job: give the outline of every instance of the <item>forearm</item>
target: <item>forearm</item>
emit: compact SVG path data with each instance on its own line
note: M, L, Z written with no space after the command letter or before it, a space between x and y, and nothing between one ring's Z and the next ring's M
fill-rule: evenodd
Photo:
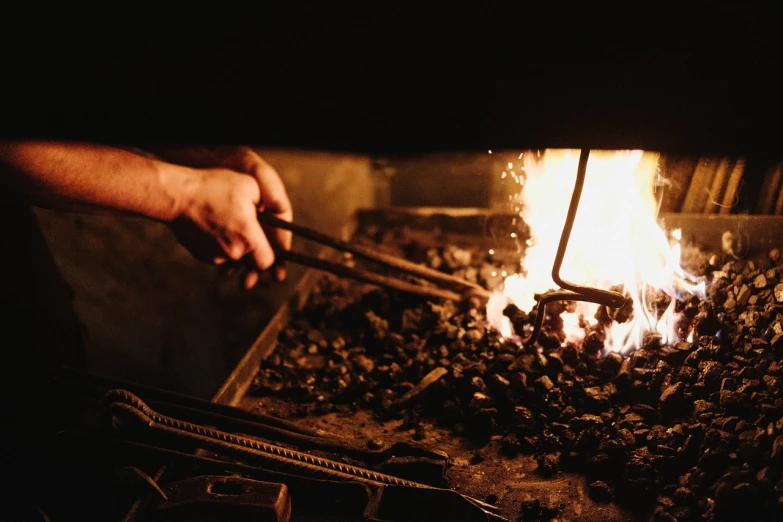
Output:
M19 142L0 142L0 162L6 167L2 182L12 186L36 204L62 209L81 208L85 206L116 210L144 216L163 221L170 221L178 217L185 206L195 175L193 169L137 155L124 150L100 145L48 142Z

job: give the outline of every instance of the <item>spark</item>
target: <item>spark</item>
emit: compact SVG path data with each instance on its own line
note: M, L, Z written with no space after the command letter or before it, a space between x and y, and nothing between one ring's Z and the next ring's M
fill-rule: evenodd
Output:
M494 249L489 249L489 253L490 255L494 255L495 252Z

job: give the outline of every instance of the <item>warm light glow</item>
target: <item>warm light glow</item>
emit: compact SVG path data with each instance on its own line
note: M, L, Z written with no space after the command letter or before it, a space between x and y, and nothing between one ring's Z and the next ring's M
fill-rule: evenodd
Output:
M585 334L583 329L579 327L579 314L575 313L565 312L561 314L564 325L564 329L567 334L567 341L580 342L584 339Z
M677 318L673 298L660 318L653 303L648 302L648 288L659 289L675 299L690 294L704 296L704 282L697 283L680 267L680 250L681 230L673 231L670 239L656 222L657 206L654 192L658 155L641 151L591 151L582 196L560 275L567 281L606 289L621 283L634 302L633 319L621 324L614 322L606 329L605 349L624 352L639 346L646 331L658 331L664 343L675 343ZM525 177L520 196L524 206L521 214L531 231L532 236L520 264L520 273L509 275L488 306L489 322L507 336L512 332L508 319L502 316L503 303L512 302L524 311L531 311L537 305L534 296L556 288L551 276L552 267L573 189L580 154L578 150L548 150L542 155L525 155L523 160ZM595 326L598 304L578 303L574 313L561 313L568 341L581 342L585 336L579 318Z

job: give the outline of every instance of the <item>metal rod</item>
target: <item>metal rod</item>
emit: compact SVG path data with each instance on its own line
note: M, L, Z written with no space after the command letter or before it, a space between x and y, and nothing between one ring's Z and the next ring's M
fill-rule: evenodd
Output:
M111 390L104 398L111 421L115 428L130 423L127 427L132 430L140 428L171 439L178 443L188 442L199 448L208 448L237 458L241 461L247 459L259 461L282 472L290 471L298 476L326 480L357 482L376 488L387 485L409 487L428 490L437 490L442 489L413 481L404 479L372 470L316 456L246 437L220 431L214 428L194 424L161 415L150 408L140 398L125 390ZM499 512L497 507L471 497L459 494L481 509L494 514Z
M393 455L400 456L420 456L433 459L448 460L447 454L416 447L407 443L397 444L393 446L386 444L381 448L373 450L366 447L352 439L345 439L334 436L314 436L286 430L273 426L252 422L227 415L205 412L195 408L163 403L152 404L169 416L176 415L181 419L194 423L208 425L224 431L243 434L248 436L308 449L313 449L343 454L357 460L367 463L378 462L389 458Z
M448 454L407 442L392 444L386 443L379 449L370 449L356 440L339 437L325 432L306 429L291 422L261 414L254 414L238 408L220 405L167 391L88 373L81 370L64 367L55 379L61 386L87 388L83 392L104 395L111 389L125 389L142 397L147 404L164 414L177 417L191 422L213 426L220 429L304 448L340 453L367 463L379 462L393 456L415 456L447 461Z
M469 289L481 294L487 291L479 285L398 257L384 254L370 248L340 240L307 227L283 220L265 213L258 213L258 219L262 224L291 231L300 236L316 242L376 263L408 273L415 276L432 282ZM291 262L299 262L292 259Z
M187 422L162 415L154 411L136 396L124 390L112 390L106 394L106 401L110 401L109 408L113 416L120 416L153 430L161 435L169 437L181 442L191 442L217 450L229 453L241 459L250 457L281 469L287 469L312 476L335 480L358 480L374 486L387 484L426 488L430 486L355 466L316 456L258 440Z
M565 291L555 291L545 294L539 299L536 318L533 330L528 338L523 341L525 345L533 345L539 337L545 316L546 304L551 302L563 300L592 302L614 308L623 306L625 299L623 295L617 292L588 287L568 282L561 278L560 272L570 236L578 209L586 174L586 169L590 151L586 149L581 149L575 184L552 270L553 281Z
M588 287L565 281L561 278L560 271L570 237L577 212L584 184L589 153L589 149L582 149L580 155L575 184L563 230L558 247L552 271L553 281L560 287L573 292L579 295L579 300L599 303L614 308L620 308L624 303L624 296L617 292Z
M289 421L260 413L253 413L243 409L207 401L190 396L92 373L71 367L61 367L54 379L64 386L80 388L102 395L113 389L124 389L144 397L147 402L164 410L173 409L179 414L185 409L196 415L197 422L214 423L230 420L236 428L245 428L251 426L259 430L269 428L316 439L326 440L331 439L333 435L305 428Z
M411 283L406 281L381 275L374 272L349 267L338 263L334 263L326 260L296 252L280 250L277 255L288 261L322 270L340 276L396 290L431 298L459 301L463 300L463 295L450 290ZM470 294L478 293L471 289ZM487 292L482 289L483 294Z
M308 500L314 500L315 496L312 488L314 484L320 493L319 497L329 496L330 508L334 500L334 494L346 494L345 489L335 490L337 483L341 489L350 484L364 487L369 486L374 487L378 486L353 478L347 481L330 478L326 479L301 475L295 475L278 471L263 469L244 464L185 453L177 450L126 440L115 440L115 444L150 455L161 456L187 464L203 466L218 472L230 471L243 474L257 480L283 483L290 487L293 495L295 489L308 496ZM501 513L498 507L472 497L457 493L483 511L497 516ZM442 490L441 488L426 486L417 489Z

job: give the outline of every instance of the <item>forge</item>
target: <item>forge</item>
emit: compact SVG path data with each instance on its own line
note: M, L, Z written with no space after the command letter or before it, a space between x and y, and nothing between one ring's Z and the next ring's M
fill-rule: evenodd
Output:
M387 158L374 163L375 206L345 200L328 217L302 221L290 263L305 263L287 288L268 286L263 290L279 294L267 317L234 332L243 345L210 398L165 390L165 385L75 368L64 369L55 380L64 422L48 449L52 472L40 486L40 511L68 514L90 505L89 513L122 521L207 520L343 521L452 520L776 520L780 515L783 402L778 379L783 378L783 217L772 215L781 190L780 166L771 166L755 213L732 214L739 200L743 159L692 159L639 151L542 150L477 152L470 176L459 177L466 155ZM438 285L374 262L385 256L406 260L446 282L481 288L469 296L435 289ZM413 179L408 172L433 168L432 160L447 174L448 191L420 193L438 174ZM471 187L485 193L484 206L443 206L440 202ZM353 244L353 255L307 241L330 229L329 245ZM267 151L266 157L301 165L301 153ZM53 215L43 213L43 225L67 227ZM373 272L379 279L345 277Z
M471 309L394 297L368 287L327 278L318 283L301 310L292 315L240 404L244 408L273 413L350 437L382 438L401 433L451 455L442 477L446 484L474 497L496 501L505 516L522 520L618 520L732 518L752 512L752 519L775 518L777 494L763 500L763 479L772 468L765 452L775 453L776 428L765 412L776 408L779 337L776 328L782 303L777 299L780 232L760 228L781 226L778 219L668 214L656 217L656 199L641 212L643 238L632 229L615 244L603 224L590 219L573 229L592 250L574 249L572 256L610 269L603 281L591 275L568 279L608 288L623 266L611 263L618 255L631 262L636 297L625 292L623 307L581 307L566 297L551 301L544 310L536 306L553 286L549 277L570 193L544 201L543 232L511 215L468 215L449 209L361 212L356 239L483 284L505 296L501 306ZM638 219L628 207L640 204L635 194L653 195L654 176L646 175L647 187L632 185L632 194L612 194L603 204L618 197L631 199L618 205L627 221ZM729 238L740 232L759 239L739 260ZM641 280L633 256L643 260L658 256L647 280ZM537 235L550 256L527 263ZM541 182L548 190L573 186L574 176ZM538 342L529 342L535 314L545 314ZM635 317L638 325L618 335L611 331ZM539 276L532 289L517 285ZM642 244L640 253L627 249ZM601 217L616 210L603 208ZM666 282L650 288L650 281ZM504 232L493 236L486 229Z
M48 6L26 16L10 3L5 16L1 139L100 143L142 157L171 146L250 146L282 175L300 231L360 246L349 255L297 235L284 283L265 275L251 292L236 277L193 258L166 224L127 216L76 214L34 208L2 166L4 334L3 416L2 435L22 433L1 449L6 481L0 491L0 520L259 521L718 521L783 519L783 259L783 109L779 76L783 47L778 14L773 5L648 6L639 9L527 2L514 5L447 6L299 4L264 3L258 13L234 8L224 18L213 3L201 18L195 5L166 16L164 8L52 13ZM74 363L38 380L38 347L64 346ZM380 253L419 267L416 276L377 262ZM122 185L107 164L109 189Z

